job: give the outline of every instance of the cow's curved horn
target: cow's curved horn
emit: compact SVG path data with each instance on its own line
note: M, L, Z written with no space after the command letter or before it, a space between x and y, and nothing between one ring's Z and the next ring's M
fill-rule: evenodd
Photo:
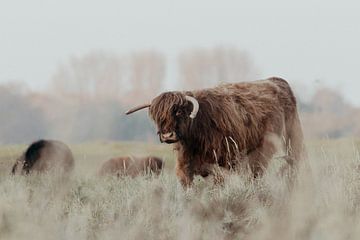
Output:
M125 112L126 116L127 115L140 110L146 108L150 107L152 105L150 104L144 104L139 106L138 106L131 109Z
M185 96L186 100L190 101L192 103L193 107L193 109L189 117L193 119L195 118L198 112L199 108L199 104L197 100L193 97L189 96Z

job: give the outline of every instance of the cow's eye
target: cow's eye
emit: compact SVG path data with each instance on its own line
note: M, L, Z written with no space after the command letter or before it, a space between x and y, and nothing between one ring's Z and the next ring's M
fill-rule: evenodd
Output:
M176 111L176 116L181 116L183 113L184 112L180 109Z

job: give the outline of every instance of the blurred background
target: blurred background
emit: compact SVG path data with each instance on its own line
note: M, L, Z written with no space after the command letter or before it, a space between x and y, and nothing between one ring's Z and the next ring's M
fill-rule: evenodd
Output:
M269 1L193 1L189 0L175 1L158 0L148 1L106 0L102 1L80 0L75 1L35 0L31 1L1 0L0 8L0 144L27 143L39 138L52 138L75 143L98 140L126 140L157 141L153 124L145 111L129 116L124 115L126 108L149 101L162 91L210 87L223 82L249 81L275 76L287 79L297 94L305 135L308 139L327 138L360 137L360 78L358 73L360 50L360 3L353 1L306 0L297 2L281 0Z

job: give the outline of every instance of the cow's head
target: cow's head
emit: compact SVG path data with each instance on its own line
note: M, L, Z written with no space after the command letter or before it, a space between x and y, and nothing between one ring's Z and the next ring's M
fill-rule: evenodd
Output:
M197 100L193 97L180 92L166 92L161 94L152 100L151 104L144 104L129 110L125 114L129 114L144 108L149 108L149 114L156 124L157 125L159 137L161 142L169 143L173 143L177 142L187 135L187 131L190 131L191 122L196 116L198 112L199 108L199 104Z
M11 173L11 174L16 175L14 174L18 175L22 175L26 173L28 173L28 171L24 170L26 168L27 164L26 164L24 156L23 155L19 157L16 161L12 168Z

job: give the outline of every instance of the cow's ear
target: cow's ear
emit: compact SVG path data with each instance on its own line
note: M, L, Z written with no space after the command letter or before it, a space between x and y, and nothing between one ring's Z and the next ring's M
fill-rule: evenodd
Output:
M12 176L13 175L15 174L18 163L18 161L16 161L16 162L13 166L11 172Z
M191 103L187 101L187 102L183 107L182 109L184 114L187 116L189 116L191 114L193 107Z

